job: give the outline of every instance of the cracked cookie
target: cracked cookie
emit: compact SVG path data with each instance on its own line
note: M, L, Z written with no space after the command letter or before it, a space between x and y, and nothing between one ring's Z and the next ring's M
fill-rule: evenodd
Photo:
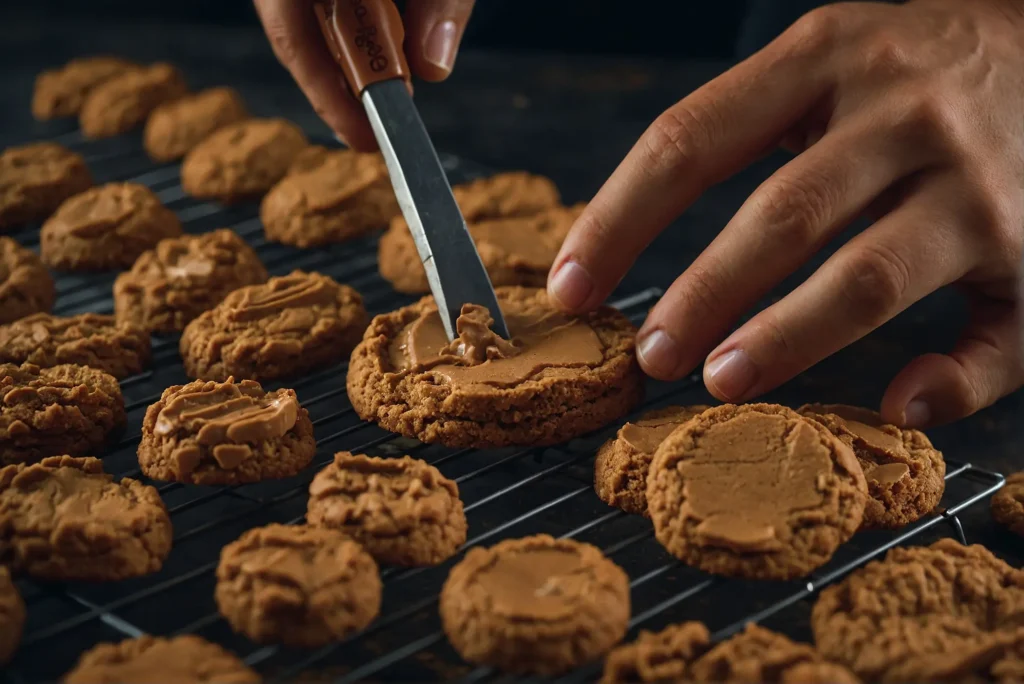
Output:
M335 455L334 461L319 472L310 484L306 519L309 524L338 530L359 543L381 564L415 566L436 565L452 557L466 540L467 524L456 483L445 477L434 467L421 460L405 456L401 458L383 458L340 452Z
M188 89L183 76L177 68L167 63L158 63L145 67L129 70L102 83L90 90L83 103L79 115L80 127L84 136L93 139L113 137L129 131L144 123L151 112L161 104L178 99L187 93Z
M1017 535L1024 536L1024 471L1007 476L1005 486L993 496L991 503L992 516L998 522Z
M185 635L167 639L146 635L138 638L125 640L118 643L102 643L83 653L74 669L63 677L63 684L120 684L124 682L135 684L198 684L204 682L223 684L261 684L261 677L236 656L217 645L194 635Z
M0 236L0 324L10 323L37 312L47 312L51 310L56 296L54 281L40 259L35 253L17 244L13 239Z
M94 56L73 59L62 67L41 72L36 78L31 105L32 114L38 121L59 118L77 116L88 94L100 84L127 72L140 69L140 65L120 58L109 56Z
M6 148L0 156L0 230L45 219L66 199L91 187L94 182L82 156L54 143L45 142Z
M214 87L162 104L155 108L146 121L143 137L145 150L151 159L158 162L170 162L181 158L204 139L224 126L246 119L248 115L242 98L234 89L226 87Z
M382 586L376 563L360 545L339 531L300 525L271 524L261 528L252 529L221 550L215 594L218 610L236 631L259 643L279 643L294 647L313 648L339 641L367 626L379 614Z
M0 665L4 665L11 660L20 643L26 615L25 605L11 577L9 569L5 565L0 565Z
M114 284L114 301L117 320L138 325L152 332L178 332L202 313L216 306L231 292L241 287L266 282L268 273L254 250L232 230L224 228L199 235L188 235L161 240L155 248L140 255L130 270L119 275Z

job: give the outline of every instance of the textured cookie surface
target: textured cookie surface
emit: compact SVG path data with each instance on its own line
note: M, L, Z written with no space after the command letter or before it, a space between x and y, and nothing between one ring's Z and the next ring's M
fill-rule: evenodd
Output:
M752 404L740 406L726 405L710 409L673 432L657 449L648 474L647 500L657 539L672 554L688 564L712 573L756 579L790 579L804 576L829 560L838 546L850 538L861 524L866 496L865 478L851 450L821 425L784 407L766 404Z
M141 576L158 571L171 548L171 523L163 503L155 488L128 478L117 481L104 473L100 459L60 456L43 459L40 463L11 465L0 469L0 562L36 578L61 581L94 581L117 580Z
M108 56L95 56L73 59L62 67L41 72L36 78L31 106L33 115L36 119L45 120L78 115L88 93L100 84L130 70L140 69L139 65L120 58Z
M18 245L13 239L0 236L0 324L6 324L37 312L47 312L51 310L55 297L55 286L52 278L40 259L35 253Z
M440 613L444 631L455 650L469 662L498 668L508 673L554 675L599 658L623 638L630 615L629 577L594 546L567 539L557 540L545 534L502 542L487 549L475 547L450 572L440 595Z
M1016 534L1024 537L1024 472L1019 472L1008 476L1004 487L993 496L991 504L992 515L995 520Z
M313 648L341 640L368 625L379 614L382 586L376 563L359 544L337 531L300 525L272 525L247 531L236 541L223 548L217 570L216 600L220 612L235 630L260 643L279 643L298 647Z
M233 231L225 228L198 235L186 235L162 240L154 249L144 252L135 262L130 271L120 274L114 284L114 300L117 320L137 325L154 332L179 332L196 317L220 303L229 292L241 287L265 282L268 277L267 271L253 249Z
M44 142L7 148L0 155L0 231L13 226L43 220L53 212L66 199L92 186L92 177L81 155L54 143Z
M247 118L247 111L239 94L234 89L218 86L162 104L154 109L146 121L143 139L146 152L154 161L171 161L179 159L209 135L224 126Z
M12 658L20 643L26 615L25 605L13 581L9 570L6 566L0 565L0 665L4 665Z
M221 647L194 635L185 635L169 639L147 636L115 643L103 643L84 653L73 670L65 675L63 682L67 684L121 684L128 682L135 684L196 684L202 682L222 684L260 684L261 678L238 658Z
M90 90L82 105L80 113L80 128L87 138L104 138L119 135L140 126L157 106L184 96L187 92L187 86L181 72L168 63L158 63L147 67L129 70L102 83Z
M466 540L467 524L456 483L445 477L434 467L423 461L406 456L402 458L383 458L339 452L333 462L318 473L311 483L306 520L309 524L338 530L359 543L381 564L416 566L435 565L451 557Z
M312 424L306 410L300 406L294 390L283 389L267 392L257 382L245 380L236 383L230 377L226 382L198 381L166 389L159 400L148 408L144 418L138 456L143 473L156 480L185 482L204 485L244 483L292 476L308 465L315 452Z
M475 222L488 219L505 217L528 216L559 205L561 196L551 179L525 172L504 172L489 177L458 185L453 188L453 194L467 222Z

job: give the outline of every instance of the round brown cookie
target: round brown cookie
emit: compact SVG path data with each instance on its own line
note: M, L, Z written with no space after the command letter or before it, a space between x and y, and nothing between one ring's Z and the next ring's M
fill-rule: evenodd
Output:
M55 286L52 278L40 259L35 253L20 246L11 238L0 236L0 324L6 324L37 312L47 312L51 310L55 299Z
M457 652L468 662L496 667L510 674L555 675L599 658L625 636L630 615L629 576L595 547L569 539L555 539L545 534L502 542L488 549L474 548L451 571L440 594L440 615L446 635Z
M152 111L161 104L178 99L188 92L184 77L178 69L167 63L157 63L150 66L129 70L98 85L89 91L81 107L79 121L82 132L87 138L107 138L127 132L144 123Z
M44 142L6 148L0 156L0 230L26 223L40 221L48 217L66 199L93 186L92 177L81 155L54 143Z
M157 196L146 186L133 183L112 183L87 190L65 201L44 224L41 231L41 252L43 261L52 268L67 270L104 270L129 267L145 251L152 248L162 239L182 235L182 226L176 214L162 204Z
M669 626L658 632L642 631L634 642L616 647L607 655L600 684L628 684L652 682L675 682L692 681L691 664L711 647L710 634L704 623L691 621Z
M261 203L260 216L269 240L304 248L342 242L388 226L389 221L400 212L384 162L379 153L364 154L349 150L333 150L313 145L300 153L284 178L270 190Z
M333 462L319 472L310 484L306 519L309 524L336 529L358 542L381 564L408 566L426 566L438 564L453 556L466 540L467 524L457 485L426 462L406 456L399 458L383 458L340 452L335 455Z
M356 291L322 274L294 271L287 276L271 278L266 284L244 287L232 292L216 307L200 315L186 327L180 341L180 349L186 371L190 377L222 380L230 376L264 380L296 376L343 361L356 344L366 327L367 315L360 296Z
M678 427L709 408L704 405L688 406L670 406L647 412L635 422L627 422L617 433L616 437L605 442L598 451L594 467L594 481L596 494L604 502L630 513L647 516L646 490L649 467L657 447Z
M104 371L119 379L140 373L150 359L151 348L149 334L139 326L131 323L117 323L113 316L89 313L66 317L41 313L29 316L7 325L0 326L0 363L30 363L42 367L50 367L65 364L74 364Z
M209 135L224 126L248 118L248 113L241 97L233 88L215 87L162 104L154 109L146 121L143 138L145 150L153 161L167 162L179 159Z
M158 571L171 550L172 526L165 507L156 489L128 477L118 481L104 472L99 458L47 457L37 464L18 464L0 468L0 562L39 579L61 581L112 581L145 575Z
M142 472L154 480L184 482L204 485L245 483L293 476L307 466L315 454L313 427L306 409L300 406L294 390L280 389L267 392L256 381L244 380L237 383L230 377L224 382L200 380L167 388L159 400L148 408L143 420L138 456Z
M262 678L241 660L221 647L194 635L185 635L167 639L148 635L116 643L102 643L84 653L73 670L66 674L62 680L64 684L121 684L128 681L134 684L196 684L203 682L222 684L259 684Z
M0 408L0 465L36 461L44 457L64 454L83 455L94 451L103 446L111 432L124 425L126 418L123 398L117 379L103 371L78 365L60 365L49 368L41 368L32 364L0 364L0 394L3 398Z
M140 69L139 65L120 58L108 56L96 56L73 59L61 68L43 71L36 77L31 106L33 116L39 120L77 116L88 93L98 85L130 70Z
M268 273L254 250L232 230L224 228L200 235L188 235L161 240L154 249L144 252L135 262L130 271L120 274L114 283L114 303L118 321L139 325L152 332L179 332L200 314L216 306L230 292L240 287L266 282Z
M484 308L468 304L459 320L459 338L449 345L432 297L373 319L360 345L353 352L347 379L348 395L359 416L391 431L428 442L457 447L494 447L517 444L538 445L558 443L597 429L627 413L642 397L643 381L634 354L635 328L624 315L606 306L578 317L557 313L543 289L499 288L496 293L514 340L510 344L490 331L490 316Z
M247 531L236 541L223 548L217 570L216 601L221 614L235 630L260 643L279 643L295 647L314 648L338 641L366 627L379 614L382 586L376 563L361 546L338 531L307 526L272 524Z
M838 438L853 449L867 480L869 497L865 508L863 528L898 528L915 521L934 510L940 501L944 490L945 463L942 453L935 448L924 434L916 430L904 430L883 421L877 412L853 406L810 404L799 408L798 412L823 424Z
M25 605L11 577L9 569L5 565L0 565L0 665L4 665L11 660L20 643L26 615Z
M309 145L306 136L295 124L280 118L266 119L249 119L224 126L198 144L186 155L181 168L182 187L187 194L199 198L213 198L230 203L261 196L283 177L299 153Z
M453 188L453 194L467 222L475 222L488 219L531 215L561 205L559 192L551 179L521 171L500 173L489 177L458 185Z
M995 520L1006 527L1017 535L1024 536L1024 471L1007 476L1005 486L993 496L991 503L992 516Z
M792 579L806 575L829 560L836 549L853 535L862 521L867 489L863 474L850 448L833 436L824 426L787 408L769 404L725 405L709 409L676 430L658 447L649 470L647 490L648 507L658 541L676 558L710 573L754 579Z

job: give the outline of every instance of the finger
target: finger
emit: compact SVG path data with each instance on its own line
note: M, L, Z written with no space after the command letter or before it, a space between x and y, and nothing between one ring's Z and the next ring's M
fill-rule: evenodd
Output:
M448 77L452 70L462 37L474 5L474 0L410 0L406 10L405 25L406 32L405 50L411 69L415 75L428 81L441 81Z
M329 52L310 2L291 0L254 0L256 8L277 58L289 71L321 119L348 145L361 150L376 149L376 142L362 107L351 94L346 85L343 73Z

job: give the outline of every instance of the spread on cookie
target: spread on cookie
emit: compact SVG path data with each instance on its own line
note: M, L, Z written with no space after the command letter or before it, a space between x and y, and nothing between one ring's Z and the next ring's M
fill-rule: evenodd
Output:
M495 555L488 566L480 570L476 581L491 598L493 611L508 615L525 615L535 619L553 619L570 617L575 610L579 596L587 591L593 581L594 567L584 563L579 553L569 548L552 547L548 548L524 548L515 552Z
M264 285L244 288L235 292L226 299L224 304L229 310L229 316L232 321L241 322L258 320L291 309L298 314L300 310L318 306L337 306L337 289L334 283L324 276L314 273L308 274L294 273L289 275L273 278ZM312 327L313 320L294 323L305 328ZM304 312L312 318L312 312Z
M677 428L688 421L700 412L694 409L703 409L707 407L675 407L671 413L666 412L656 417L642 418L635 422L627 422L620 431L619 437L638 451L646 453L653 453L662 442Z

